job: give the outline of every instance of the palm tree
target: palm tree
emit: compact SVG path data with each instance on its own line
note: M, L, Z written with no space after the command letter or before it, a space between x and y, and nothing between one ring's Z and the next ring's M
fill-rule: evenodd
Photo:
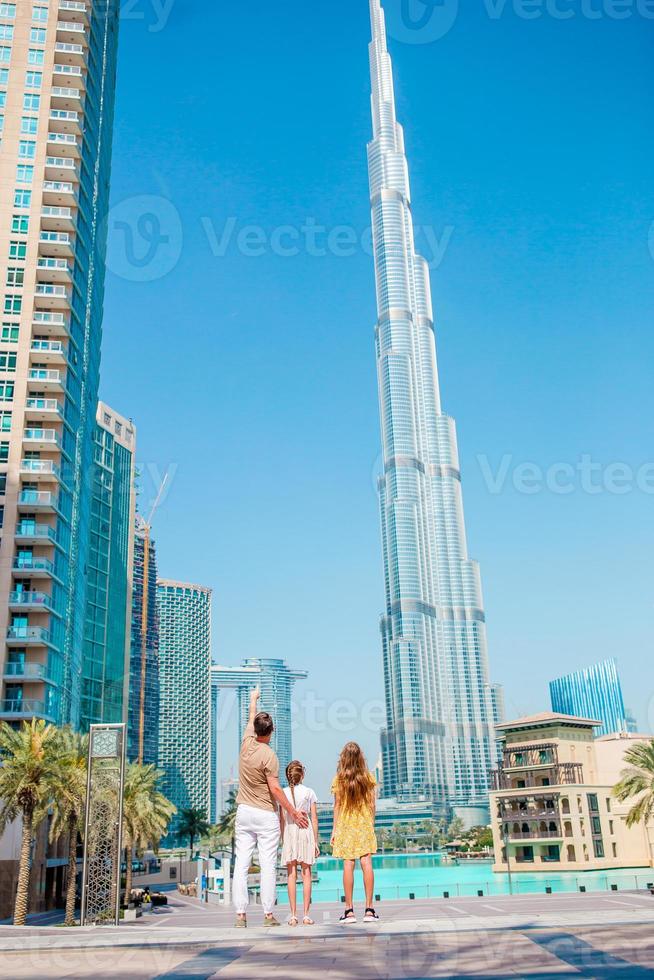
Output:
M50 841L56 840L65 834L68 839L68 880L67 884L65 926L75 926L75 913L78 836L81 832L86 794L86 782L88 747L88 738L80 735L69 729L63 729L58 733L59 739L58 751L60 758L52 781L53 820L50 831Z
M14 915L14 925L25 926L29 903L30 867L32 836L46 814L51 797L50 792L57 766L58 734L56 728L40 720L33 719L16 730L4 722L0 726L0 757L2 761L0 768L0 837L8 825L20 817L22 821L22 837L20 854L18 882Z
M227 798L225 809L217 826L219 832L229 839L231 848L230 863L230 871L233 876L235 861L235 845L237 802L237 790L231 789Z
M640 743L628 748L623 760L633 768L623 770L620 780L614 788L613 794L621 803L632 799L635 801L627 816L626 821L628 828L640 823L648 824L654 814L654 740L647 743Z
M128 905L132 888L132 862L134 850L141 853L150 846L157 853L160 841L167 831L171 819L177 811L175 806L158 789L164 774L153 765L144 765L137 763L129 763L126 769L123 811L123 825L122 830L123 842L126 858L126 876L125 899Z
M390 829L386 828L382 828L378 834L379 843L382 849L382 854L393 847L393 835Z
M205 836L208 832L210 826L207 820L205 810L196 808L185 808L180 813L180 820L178 826L178 836L183 839L188 837L190 844L190 856L193 857L193 845L195 840Z

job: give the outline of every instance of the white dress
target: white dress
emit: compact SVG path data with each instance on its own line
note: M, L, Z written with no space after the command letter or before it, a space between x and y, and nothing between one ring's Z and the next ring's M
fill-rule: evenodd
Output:
M295 862L313 865L316 859L316 843L311 818L311 806L317 802L317 797L314 791L301 784L294 787L295 803L295 808L306 813L309 819L309 824L307 828L300 828L285 810L284 813L284 834L281 860L284 865ZM284 791L289 801L293 805L293 795L289 786Z

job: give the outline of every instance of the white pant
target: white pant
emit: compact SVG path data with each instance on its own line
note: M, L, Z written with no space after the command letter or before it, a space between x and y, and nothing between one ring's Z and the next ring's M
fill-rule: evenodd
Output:
M277 857L280 834L280 825L278 815L273 812L241 804L237 808L235 841L236 845L236 858L233 882L233 901L237 914L245 914L249 903L248 888L248 874L254 849L258 850L261 873L261 900L265 915L273 912L276 902L276 887Z

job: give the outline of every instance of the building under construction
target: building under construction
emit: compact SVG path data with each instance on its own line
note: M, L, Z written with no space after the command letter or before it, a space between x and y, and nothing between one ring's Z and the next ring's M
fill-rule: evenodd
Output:
M131 761L139 761L145 764L156 764L157 760L159 728L159 631L156 598L157 571L155 546L150 534L150 525L137 516L135 534L130 667L128 740L128 755Z

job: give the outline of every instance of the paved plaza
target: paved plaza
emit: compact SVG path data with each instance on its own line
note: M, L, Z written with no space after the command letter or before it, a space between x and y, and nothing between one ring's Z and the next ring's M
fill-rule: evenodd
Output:
M282 927L271 933L261 927L261 911L254 911L248 931L233 930L231 912L204 907L194 900L172 895L170 907L119 929L66 930L46 925L19 930L0 926L0 978L100 980L111 978L142 980L210 980L260 980L268 976L283 980L424 980L453 977L469 978L580 977L590 980L627 980L654 977L654 897L641 893L609 894L534 896L385 903L380 909L384 919L377 925L340 926L337 921L342 906L316 906L317 925L314 929Z

